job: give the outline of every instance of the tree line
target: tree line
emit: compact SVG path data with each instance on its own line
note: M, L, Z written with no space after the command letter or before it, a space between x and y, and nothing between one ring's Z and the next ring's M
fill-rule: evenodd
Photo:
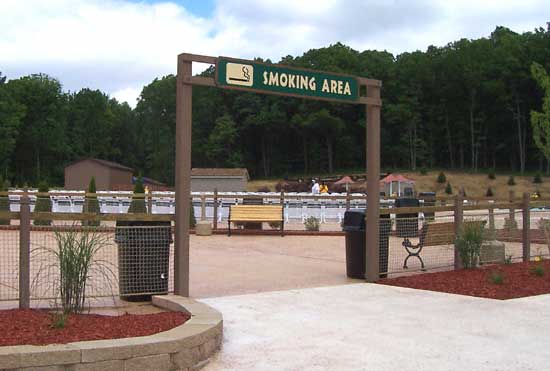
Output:
M522 172L550 166L534 140L530 120L531 110L540 111L543 93L530 72L534 61L550 71L550 32L541 28L520 35L504 27L497 27L490 36L473 40L462 39L441 47L430 46L426 51L407 52L395 56L386 51L367 50L360 52L340 43L308 51L301 56L286 56L277 62L286 65L355 75L382 80L382 129L381 133L382 165L384 169L437 167L455 169L503 169ZM64 92L59 81L42 73L10 80L0 74L0 175L14 185L35 184L43 180L62 186L64 166L78 159L90 156L115 161L134 168L144 175L169 184L174 181L176 78L171 75L156 79L143 88L135 108L115 100L99 90L83 89L77 92ZM239 92L207 87L193 87L192 161L194 167L246 167L253 177L284 176L290 174L317 174L365 168L365 111L363 106ZM201 74L212 77L215 72L213 66Z

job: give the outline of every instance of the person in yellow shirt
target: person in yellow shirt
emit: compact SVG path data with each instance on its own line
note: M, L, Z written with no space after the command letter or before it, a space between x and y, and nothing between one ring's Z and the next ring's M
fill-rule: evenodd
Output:
M322 181L319 191L322 194L327 194L329 193L328 186L323 182Z

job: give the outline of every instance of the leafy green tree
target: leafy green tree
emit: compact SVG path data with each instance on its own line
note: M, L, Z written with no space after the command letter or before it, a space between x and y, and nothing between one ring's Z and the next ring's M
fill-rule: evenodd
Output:
M334 116L326 109L322 109L312 113L307 118L308 125L316 134L318 136L324 139L326 146L326 155L328 162L327 171L332 174L334 170L333 162L334 164L334 140L344 128L344 122L339 118Z
M35 205L34 212L52 212L52 205L51 200L49 196L38 196ZM38 193L49 193L49 187L46 181L41 181L38 186ZM51 225L51 220L43 219L38 220L33 220L34 225Z
M6 86L11 96L24 110L19 127L14 160L16 176L20 181L30 181L34 183L42 179L48 179L60 183L63 176L63 159L67 158L69 147L66 134L67 96L62 92L61 85L58 81L44 74L39 74L19 78L8 82Z
M542 89L544 93L542 108L542 112L534 111L536 110L531 111L531 123L533 131L533 137L535 144L545 157L548 162L550 162L550 76L541 65L537 63L533 63L531 67L531 72L533 77ZM548 167L547 169L547 175L548 173Z
M242 155L238 149L237 143L238 137L238 131L234 122L229 115L225 115L216 120L215 126L209 137L207 156L212 160L216 167L237 167L242 166Z
M15 100L11 95L5 83L6 78L0 73L0 175L9 176L11 172L10 167L15 156L16 143L19 135L19 131L21 124L21 120L24 115L24 107Z
M145 192L143 184L141 173L136 180L134 186L132 200L129 208L127 213L147 213L144 194Z

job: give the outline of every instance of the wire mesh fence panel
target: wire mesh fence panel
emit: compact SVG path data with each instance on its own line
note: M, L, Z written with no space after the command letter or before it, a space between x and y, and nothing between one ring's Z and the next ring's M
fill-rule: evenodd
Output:
M531 258L539 257L547 259L550 258L550 209L538 208L540 209L531 210L530 217L530 223L531 245L530 254Z
M437 215L429 218L422 217L403 217L395 218L390 231L388 242L389 246L387 271L389 274L430 270L447 268L454 266L454 216L445 214ZM380 256L384 256L384 249L381 244L381 252Z
M172 228L170 224L161 226L120 226L115 228L70 226L34 227L31 232L31 252L30 267L31 299L58 301L63 294L62 286L71 285L67 281L69 275L79 275L85 278L85 292L88 299L111 297L127 297L158 294L163 294L173 290L173 262ZM17 262L9 263L17 269ZM12 249L18 252L18 245ZM13 300L13 294L8 299ZM17 277L15 283L17 289Z
M0 301L18 300L19 282L19 230L4 228L0 228Z

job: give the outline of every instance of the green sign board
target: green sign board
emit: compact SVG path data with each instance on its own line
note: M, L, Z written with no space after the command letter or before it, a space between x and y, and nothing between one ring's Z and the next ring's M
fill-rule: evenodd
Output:
M290 68L278 65L272 65L247 61L236 60L220 57L217 64L217 74L216 81L219 86L223 86L267 92L273 92L285 95L306 96L339 100L351 102L359 100L359 86L356 78L348 76Z

